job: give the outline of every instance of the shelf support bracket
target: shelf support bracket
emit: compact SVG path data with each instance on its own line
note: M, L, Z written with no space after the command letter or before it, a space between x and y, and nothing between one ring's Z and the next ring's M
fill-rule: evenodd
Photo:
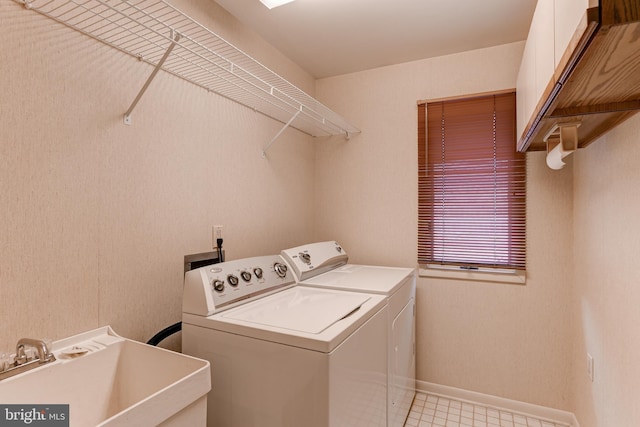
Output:
M267 151L270 147L279 137L291 124L298 116L302 110L298 110L286 124L280 130L263 149L262 154L262 158L266 158L266 153Z
M131 118L131 114L138 103L156 75L163 65L171 53L176 44L180 38L180 34L171 28L170 37L172 41L165 52L163 56L157 64L145 83L132 103L129 108L124 115L124 124L131 125L132 121Z

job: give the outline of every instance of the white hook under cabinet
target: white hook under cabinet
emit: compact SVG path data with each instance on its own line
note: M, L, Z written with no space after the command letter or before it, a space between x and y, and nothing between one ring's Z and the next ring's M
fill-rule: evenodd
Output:
M264 147L263 154L288 125L312 136L344 135L348 138L361 131L349 123L342 117L213 32L162 0L16 0L27 8L35 11L154 66L154 70L125 115L125 122L130 121L130 114L157 73L160 69L255 110L287 125Z

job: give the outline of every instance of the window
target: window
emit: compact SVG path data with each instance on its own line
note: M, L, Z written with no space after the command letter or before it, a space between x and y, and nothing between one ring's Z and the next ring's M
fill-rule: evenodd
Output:
M516 152L515 107L515 92L510 92L459 99L419 103L418 133L419 177L418 259L420 265L440 265L472 270L483 268L525 270L526 159L524 154Z

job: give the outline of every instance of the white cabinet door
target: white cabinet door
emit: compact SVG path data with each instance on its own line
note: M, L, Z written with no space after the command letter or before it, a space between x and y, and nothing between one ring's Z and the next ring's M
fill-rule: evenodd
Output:
M554 0L538 0L525 47L516 85L517 97L517 128L518 136L521 137L532 115L536 113L536 107L544 95L545 90L553 78L555 66L554 57Z
M559 66L558 65L576 31L580 22L586 11L590 6L590 0L555 0L554 26L555 28L555 66ZM592 0L593 6L597 6L598 2Z
M535 52L536 50L535 69L535 88L536 104L544 97L546 96L545 91L549 86L553 79L555 69L554 52L554 0L538 0L532 28L536 41ZM557 0L558 2L567 0Z
M517 120L517 131L518 139L523 138L523 133L534 110L536 104L535 89L535 39L529 38L525 46L516 84Z

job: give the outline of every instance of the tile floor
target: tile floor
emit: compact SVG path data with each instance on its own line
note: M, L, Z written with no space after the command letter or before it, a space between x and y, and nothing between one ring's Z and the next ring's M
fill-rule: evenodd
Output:
M489 407L470 402L419 392L415 398L404 427L528 427L572 427L567 424L537 418L524 414L508 412L502 409Z

